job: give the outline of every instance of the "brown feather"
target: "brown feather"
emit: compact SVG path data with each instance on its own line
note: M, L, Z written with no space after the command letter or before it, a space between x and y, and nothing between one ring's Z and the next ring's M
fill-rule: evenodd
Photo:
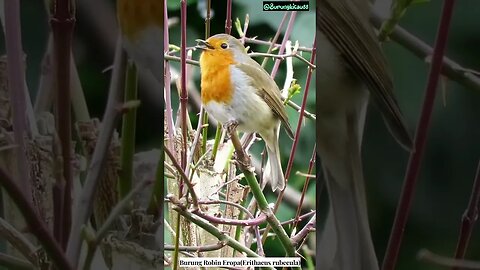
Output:
M293 132L289 123L287 115L283 104L281 100L280 91L274 80L270 76L257 62L252 59L248 59L251 60L244 64L242 63L236 64L236 67L245 73L248 77L253 78L251 83L255 88L260 90L256 94L260 96L268 105L272 110L275 115L279 118L284 126L286 131L290 138L293 138ZM263 76L259 76L260 73Z
M393 94L393 85L392 78L388 71L386 60L382 53L380 45L377 41L372 28L368 23L368 12L364 14L350 1L325 0L317 1L317 26L340 53L352 73L356 75L369 89L375 104L381 111L385 121L392 134L402 146L408 149L412 148L412 140L405 123L402 114Z

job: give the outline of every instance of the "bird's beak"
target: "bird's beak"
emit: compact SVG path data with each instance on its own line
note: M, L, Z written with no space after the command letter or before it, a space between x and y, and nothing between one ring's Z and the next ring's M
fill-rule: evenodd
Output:
M202 50L213 49L213 46L206 41L205 40L197 39L196 38L197 45L194 47Z

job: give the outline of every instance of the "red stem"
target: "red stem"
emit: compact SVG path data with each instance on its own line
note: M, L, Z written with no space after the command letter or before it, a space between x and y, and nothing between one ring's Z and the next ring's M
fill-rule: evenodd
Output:
M414 151L411 152L409 161L399 203L396 213L395 218L382 267L383 270L392 270L395 268L406 224L411 207L416 184L426 143L427 136L435 99L438 82L442 66L442 61L446 46L450 24L453 12L455 0L445 0L444 2L441 19L437 34L430 72L421 113L415 136Z
M479 160L472 190L467 209L463 215L462 218L459 236L455 253L455 259L463 259L465 255L470 240L474 225L478 218L478 206L480 199L480 160ZM459 269L460 268L454 267L453 270Z
M298 122L296 129L293 143L290 154L289 160L285 174L285 178L287 182L290 175L297 146L298 146L299 137L301 132L304 115L306 105L312 76L313 69L309 67L306 81L305 90L301 106ZM316 55L316 36L315 34L311 57L309 62L314 64ZM281 199L282 196L278 198Z
M226 14L225 29L225 33L227 34L231 34L232 22L232 0L227 0L227 9Z
M57 111L57 129L61 145L63 164L63 180L56 183L60 185L60 193L62 206L62 210L59 218L60 224L56 231L57 239L61 242L63 247L66 247L71 223L71 202L72 174L71 159L72 155L71 142L71 113L70 68L70 59L73 29L75 24L75 19L72 13L70 0L57 0L55 3L56 7L50 22L52 28L54 44L54 55L57 81L56 85L57 89L56 93Z
M298 206L297 209L295 217L295 222L294 222L292 227L294 228L298 225L299 219L299 217L301 213L302 206L304 201L310 178L311 177L307 176L305 181L303 189L301 195L300 201ZM316 146L315 144L313 151L312 156L309 163L309 166L307 174L310 175L313 169L314 163L315 165L316 155Z
M181 89L180 100L182 133L182 138L183 142L181 156L181 168L185 171L187 164L186 165L187 156L186 158L187 150L187 109L188 95L186 87L186 80L187 76L186 63L187 58L186 53L186 37L187 5L185 0L182 0L181 3ZM180 197L181 195L181 190L183 190L183 186L181 183L180 188Z

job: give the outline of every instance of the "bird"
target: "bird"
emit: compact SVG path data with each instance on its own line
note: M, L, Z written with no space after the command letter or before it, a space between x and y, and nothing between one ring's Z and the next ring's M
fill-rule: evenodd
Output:
M368 101L371 97L373 103L381 113L387 127L400 146L412 152L412 140L398 103L393 94L393 80L387 66L387 62L373 28L369 22L370 4L369 0L317 0L317 36L319 41L317 73L316 127L317 147L329 196L330 207L320 239L318 265L321 270L375 270L379 269L368 221L367 206L361 158L361 144Z
M235 123L239 131L258 133L265 142L268 156L267 163L263 175L262 184L263 188L266 182L270 183L272 191L285 189L285 180L281 164L278 140L280 124L284 127L289 137L293 139L293 134L281 97L279 88L267 72L254 60L248 55L244 46L239 40L229 34L217 34L205 40L197 39L197 48L202 51L199 59L201 75L201 102L207 112L214 118L222 124Z
M155 0L117 0L117 19L119 23L123 46L130 58L134 61L136 65L143 69L151 72L158 82L162 82L163 74L163 53L162 49L163 43L163 1Z

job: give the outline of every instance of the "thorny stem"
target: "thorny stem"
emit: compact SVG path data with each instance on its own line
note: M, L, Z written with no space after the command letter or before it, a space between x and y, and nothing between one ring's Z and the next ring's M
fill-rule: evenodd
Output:
M425 249L423 249L419 251L417 256L418 260L428 262L445 267L454 267L462 269L476 269L476 270L480 269L480 263L473 261L462 260L449 258L438 255L431 252Z
M211 12L211 0L207 0L207 12L205 22L205 41L210 36L210 32ZM202 131L202 137L203 135L202 144L202 153L206 153L206 147L208 135L208 128L203 128ZM208 123L208 114L202 107L199 112L203 114L202 115L203 119L202 124L207 125ZM221 128L217 125L217 131ZM214 151L214 155L216 153L215 149ZM199 132L198 129L197 132Z
M294 228L298 225L299 217L301 213L301 210L309 183L310 177L306 177L305 183L302 192L300 200L295 217L295 221L293 225L293 229ZM310 175L312 171L313 167L315 163L316 155L316 146L315 144L313 151L309 164L308 173L306 174Z
M219 243L201 246L177 246L178 250L186 252L204 252L213 251L221 249L226 246L225 242L220 241ZM172 245L165 245L164 249L166 250L173 251L176 247Z
M480 199L480 160L479 162L477 168L472 190L467 209L466 209L464 215L463 213L461 224L459 236L455 253L455 259L463 259L465 255L475 223L478 218L478 206ZM457 268L453 268L453 270L459 269Z
M170 159L179 174L183 181L186 185L188 190L189 191L192 198L192 202L195 210L198 208L198 201L197 196L194 190L193 184L189 181L188 177L183 170L178 162L175 158L173 154L169 149L165 147L164 150L167 155Z
M459 83L469 89L480 91L480 77L476 76L472 72L465 68L464 68L457 63L446 57L443 57L442 74L446 75L450 79ZM433 54L433 48L432 48L420 39L405 30L399 26L395 26L394 30L389 37L421 59L425 59ZM374 12L372 14L371 20L375 27L380 28L384 20L380 16Z
M270 54L274 48L277 40L278 40L279 37L284 24L289 13L290 12L285 12L280 23L274 36L269 45L269 47L267 51L268 54ZM264 58L261 64L262 68L265 68L266 63L267 65L268 58ZM279 46L282 47L282 45Z
M287 25L287 28L285 32L284 37L282 41L281 46L279 49L278 55L279 54L283 54L285 50L285 46L287 41L290 37L291 32L293 28L294 22L295 21L297 12L292 10L289 21ZM274 78L275 78L277 72L281 61L280 59L277 59L274 64L273 69L272 67L271 77Z
M225 33L227 34L231 34L232 24L232 0L227 0L227 7L226 16L225 29Z
M299 245L308 235L310 232L315 231L316 221L316 213L310 220L295 236L291 237L292 244L295 246Z
M382 267L382 270L393 270L396 264L406 224L411 207L416 183L420 169L431 117L439 78L442 67L442 61L447 42L448 34L455 1L453 0L445 0L443 7L441 19L437 34L430 72L426 89L423 105L415 136L414 145L414 151L411 152L403 186L391 233Z
M249 158L243 149L240 141L236 132L233 128L230 132L231 139L235 149L237 156L238 163L240 168L244 174L247 181L251 189L253 195L258 205L261 210L267 217L267 221L275 232L280 241L284 248L288 256L295 257L295 250L287 235L285 231L269 206L267 201L255 177L249 167L250 165L250 160Z
M187 132L188 134L187 125L187 107L188 99L187 84L186 82L187 78L186 61L187 57L186 50L186 25L187 17L186 2L185 0L181 0L181 49L180 53L181 61L181 79L180 102L181 119L182 137L181 164L182 169L185 170L187 165ZM180 184L179 196L182 197L182 189L184 185Z
M59 217L54 217L60 221L60 227L56 229L56 234L63 247L66 247L70 230L71 223L72 177L72 151L71 140L72 136L71 131L71 111L70 66L70 61L73 32L75 24L74 9L70 0L55 0L52 8L54 8L50 22L52 28L54 49L55 72L57 80L56 83L56 112L57 118L56 125L61 145L61 149L63 164L63 179L57 179L57 184L60 188L61 204L62 211Z
M259 257L259 255L254 252L237 241L228 235L222 232L215 226L197 217L191 213L179 207L172 208L179 213L188 220L193 223L194 223L208 232L214 236L221 241L224 241L229 246L233 248L238 251L246 253L248 257Z

